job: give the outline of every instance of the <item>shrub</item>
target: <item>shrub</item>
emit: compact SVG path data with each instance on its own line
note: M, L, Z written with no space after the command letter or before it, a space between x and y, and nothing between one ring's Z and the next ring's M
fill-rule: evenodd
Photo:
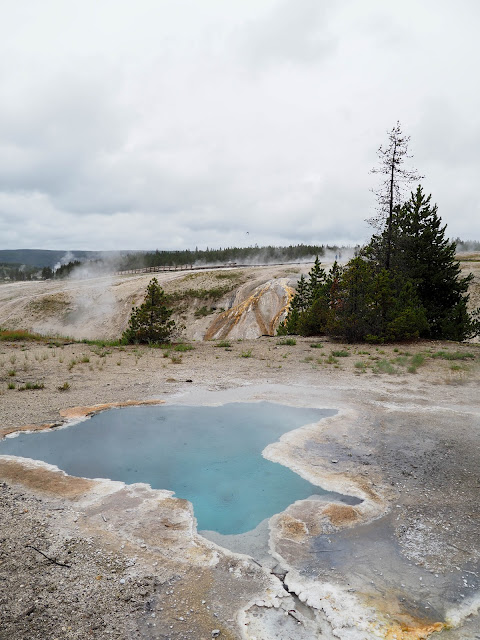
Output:
M29 341L46 342L46 337L36 334L34 334L24 330L12 330L4 329L0 328L0 341Z
M439 358L449 360L460 360L475 359L475 354L468 352L461 352L457 351L455 352L437 351L430 356L433 358Z
M396 371L392 364L388 361L384 359L383 360L379 360L376 365L376 369L378 372L390 374L391 375L396 373Z
M450 365L450 370L453 371L466 371L469 369L465 365L453 364Z
M34 383L28 382L22 387L18 387L18 391L44 389L45 386L44 383L36 382Z
M277 341L277 345L295 346L297 344L295 339L293 338L288 338L284 339Z
M214 313L215 310L204 305L195 311L194 314L195 317L198 318L204 317L213 313Z
M223 340L220 341L213 346L217 347L224 348L229 348L231 347L231 343L227 341Z
M425 361L425 357L422 353L417 353L412 357L411 361L411 365L415 367L417 367L423 365Z
M185 344L181 343L182 344L177 344L174 348L175 351L180 352L186 352L194 349L193 345L189 344Z

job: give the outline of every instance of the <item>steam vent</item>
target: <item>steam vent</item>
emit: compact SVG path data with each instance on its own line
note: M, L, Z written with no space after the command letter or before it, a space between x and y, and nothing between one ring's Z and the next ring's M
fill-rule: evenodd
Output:
M253 339L265 335L275 335L278 326L285 317L290 302L295 292L289 285L287 277L270 280L250 291L244 287L240 288L235 295L230 308L218 315L208 328L203 340L211 340L229 338Z

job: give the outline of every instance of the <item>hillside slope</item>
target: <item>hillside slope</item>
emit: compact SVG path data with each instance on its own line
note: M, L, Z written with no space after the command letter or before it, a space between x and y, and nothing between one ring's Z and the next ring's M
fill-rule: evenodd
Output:
M265 334L273 335L287 308L298 279L302 273L308 273L311 263L299 265L285 265L193 271L162 272L155 274L160 284L173 297L174 316L184 338L190 340L255 338ZM15 329L20 328L45 334L67 336L77 339L115 339L120 337L128 322L132 306L141 304L152 274L108 275L78 279L20 282L0 285L0 326ZM475 275L470 288L470 308L480 307L480 261L478 253L461 256L463 274L471 272Z
M116 339L121 335L127 324L132 307L141 303L152 274L131 275L111 275L78 280L18 282L0 285L0 326L8 328L20 328L46 334L66 336L78 339ZM244 333L251 337L257 337L265 333L265 327L273 333L280 320L281 310L286 308L289 294L301 273L307 272L311 265L256 267L207 271L165 272L154 274L165 291L173 296L176 320L185 338L201 340L217 318L234 307L248 301L255 289L265 287L267 282L272 283L266 287L264 303L259 303L265 317L258 323L258 299L263 297L257 293L255 306L244 305L242 326ZM234 337L243 337L242 330L237 330ZM280 278L282 285L274 284Z

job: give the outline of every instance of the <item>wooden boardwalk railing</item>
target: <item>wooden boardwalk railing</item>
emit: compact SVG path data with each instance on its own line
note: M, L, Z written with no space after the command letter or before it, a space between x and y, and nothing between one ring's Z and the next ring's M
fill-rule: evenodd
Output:
M173 266L154 266L128 270L118 271L115 272L116 275L139 274L148 273L167 272L174 271L207 270L231 268L263 267L272 266L311 264L310 262L305 263L303 262L268 263L260 264L238 264L233 262L220 265L210 266L179 265Z
M227 264L212 266L200 266L186 265L164 266L156 266L120 271L115 271L116 275L136 274L149 273L194 270L204 270L219 269L237 267L245 267L250 265L239 265L236 263L225 263Z

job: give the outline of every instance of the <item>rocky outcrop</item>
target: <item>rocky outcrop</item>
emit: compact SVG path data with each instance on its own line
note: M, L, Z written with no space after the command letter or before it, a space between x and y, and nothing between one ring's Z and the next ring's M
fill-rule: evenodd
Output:
M292 298L295 292L289 285L288 277L269 280L258 286L251 292L239 290L231 307L217 316L209 326L204 336L205 340L232 338L252 339L265 335L275 335L278 326L285 316Z

